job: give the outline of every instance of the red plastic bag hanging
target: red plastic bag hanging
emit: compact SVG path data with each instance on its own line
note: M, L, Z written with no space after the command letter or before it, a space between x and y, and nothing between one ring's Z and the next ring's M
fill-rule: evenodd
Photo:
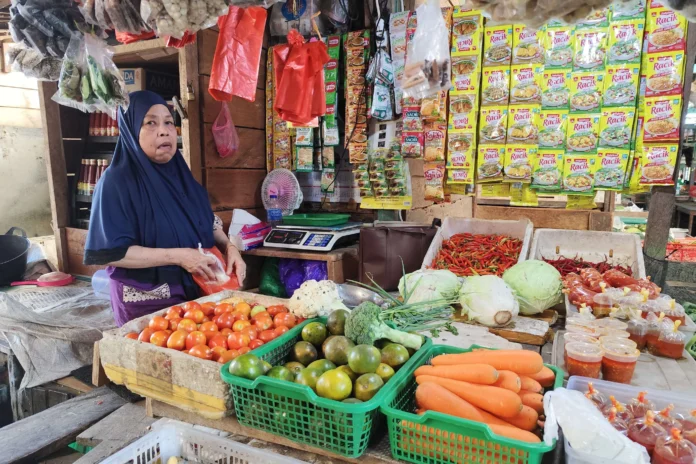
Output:
M255 100L263 39L267 13L265 9L260 7L251 7L244 9L234 6L230 6L228 15L222 16L218 19L219 34L210 77L209 92L213 98L219 101L230 101L234 95L250 101Z
M166 38L166 46L180 49L184 47L189 44L195 43L196 37L196 33L192 33L188 31L186 31L181 39L170 36Z
M205 255L214 257L217 261L217 269L215 273L218 278L214 281L210 281L206 278L196 274L192 275L195 282L201 290L204 295L210 295L225 290L238 290L240 287L236 274L228 275L224 272L225 267L223 257L218 248L202 249L199 243L199 251Z
M239 146L239 138L235 127L232 120L228 105L226 102L222 102L220 111L213 125L212 130L213 136L218 154L223 158L235 154Z
M307 124L315 117L324 115L326 111L323 67L329 60L326 44L318 41L306 43L298 31L292 29L288 35L288 45L274 48L276 71L276 80L278 84L274 106L283 120L298 124Z
M150 39L155 37L155 31L147 31L140 34L134 34L126 32L115 31L115 36L117 41L123 44L128 44L144 40Z

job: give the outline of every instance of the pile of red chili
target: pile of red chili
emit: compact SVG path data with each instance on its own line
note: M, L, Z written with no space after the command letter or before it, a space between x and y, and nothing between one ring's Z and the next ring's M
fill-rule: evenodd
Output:
M502 276L505 270L517 263L522 246L521 240L502 235L493 235L463 233L454 235L449 239L443 241L442 246L432 264L433 269L447 269L459 276L488 275Z
M629 276L632 276L632 268L619 265L613 265L609 264L607 257L602 261L598 263L583 260L583 259L577 256L574 258L566 258L561 256L556 260L543 258L544 261L553 266L560 272L563 277L570 273L579 273L583 269L593 268L597 270L602 274L607 271L612 269L620 271Z

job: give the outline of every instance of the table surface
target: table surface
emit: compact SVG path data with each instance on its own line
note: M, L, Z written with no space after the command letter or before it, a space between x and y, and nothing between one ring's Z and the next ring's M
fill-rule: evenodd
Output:
M691 214L696 214L696 203L676 203L676 206L677 210L683 212Z

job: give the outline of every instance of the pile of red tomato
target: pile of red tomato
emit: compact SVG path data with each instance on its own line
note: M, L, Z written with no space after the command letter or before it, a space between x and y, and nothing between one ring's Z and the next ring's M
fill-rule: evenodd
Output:
M294 317L283 304L266 307L242 302L236 304L222 303L217 304L209 302L200 304L192 300L180 306L171 306L164 316L156 316L151 319L148 326L141 333L131 332L124 337L184 352L199 358L225 363L262 345L278 337L305 319Z

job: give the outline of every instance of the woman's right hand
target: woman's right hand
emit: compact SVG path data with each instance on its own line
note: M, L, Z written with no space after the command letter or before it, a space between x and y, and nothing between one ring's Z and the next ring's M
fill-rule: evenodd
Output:
M212 257L201 254L198 250L183 248L177 250L177 264L183 268L188 272L192 274L197 274L205 278L209 281L215 281L216 277L214 271L216 264L216 260Z

